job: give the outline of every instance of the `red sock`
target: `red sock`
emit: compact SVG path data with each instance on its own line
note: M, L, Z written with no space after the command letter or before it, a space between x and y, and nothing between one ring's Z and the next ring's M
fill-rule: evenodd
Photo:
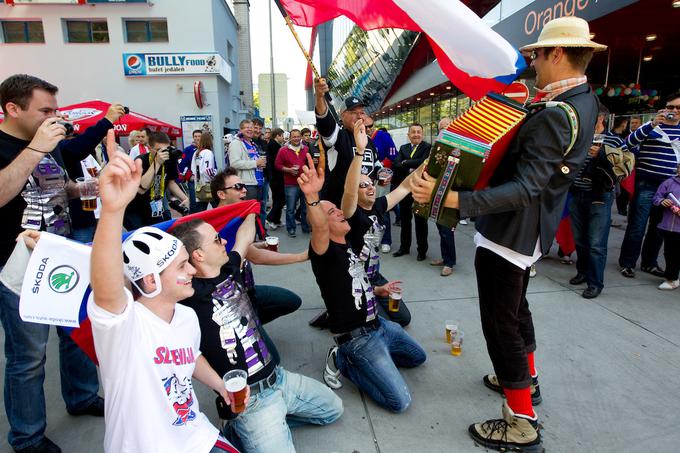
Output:
M507 399L508 405L516 415L522 415L529 418L535 419L536 415L532 406L530 386L522 389L516 389L502 388Z
M527 352L527 356L529 371L530 375L532 378L537 376L537 372L535 366L534 356L534 352L529 352L528 354Z

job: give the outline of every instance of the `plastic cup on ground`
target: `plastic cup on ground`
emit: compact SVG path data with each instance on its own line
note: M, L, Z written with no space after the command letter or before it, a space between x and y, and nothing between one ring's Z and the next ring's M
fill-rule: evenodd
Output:
M446 340L447 343L451 343L452 335L453 337L458 330L458 327L456 321L450 320L446 320L445 322Z
M234 413L240 413L244 411L246 407L245 400L247 392L247 382L248 374L246 371L237 369L238 370L232 370L226 373L223 377L225 387L230 397L235 402Z
M97 206L97 202L98 180L95 178L87 177L81 177L76 179L77 186L79 190L82 207L83 211L95 211Z
M456 336L452 336L451 345L451 355L456 356L460 356L462 353L462 348L464 333L461 331L459 331Z

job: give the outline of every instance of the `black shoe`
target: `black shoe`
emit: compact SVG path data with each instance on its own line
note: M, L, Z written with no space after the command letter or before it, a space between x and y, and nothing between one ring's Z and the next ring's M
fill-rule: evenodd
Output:
M577 274L577 275L569 280L569 284L574 285L579 285L585 282L586 280L586 276L583 274Z
M631 268L626 267L622 267L620 270L621 275L622 275L627 278L634 278L635 276L635 271Z
M588 299L592 299L598 297L602 291L602 288L592 287L588 287L583 291L582 296L584 298Z
M401 227L401 222L400 220L396 220L393 224L393 226L400 227Z
M648 266L642 267L641 265L641 271L655 276L658 277L664 277L665 273L664 270L660 269L657 264L656 266Z
M486 387L502 395L504 395L503 389L499 383L497 377L493 374L483 376L483 382ZM540 390L540 386L538 382L538 377L532 377L531 392L532 406L538 406L542 401Z
M17 449L13 450L17 453L61 453L61 449L49 439L45 436L41 441L33 445L24 448L19 450Z
M409 253L409 251L408 250L404 250L400 249L393 253L393 257L399 257L404 255L408 255Z
M98 396L97 399L85 408L81 409L75 411L66 409L70 415L75 416L89 415L99 417L104 417L104 407L105 409L104 399Z
M424 261L426 258L426 253L422 252L418 252L417 257L417 261Z
M327 329L329 326L329 315L327 311L323 311L318 315L310 320L308 324L312 327L323 329Z

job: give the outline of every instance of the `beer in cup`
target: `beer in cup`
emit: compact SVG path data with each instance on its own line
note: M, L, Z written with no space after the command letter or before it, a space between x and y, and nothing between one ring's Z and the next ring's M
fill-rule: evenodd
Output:
M451 344L451 340L453 336L457 333L458 329L458 327L455 321L451 320L447 320L446 322L445 320L446 342Z
M377 174L378 178L378 182L380 186L385 186L389 182L393 175L393 171L389 168L384 167L379 170Z
M279 244L279 238L275 236L267 236L265 239L267 249L276 252L278 252Z
M89 174L92 178L98 177L98 171L96 167L87 167L86 169Z
M95 211L97 206L97 200L98 182L96 178L86 177L78 177L76 181L79 191L83 211Z
M464 334L461 330L456 335L451 337L451 354L454 356L460 356L462 353L462 346Z
M388 304L388 310L391 312L397 312L399 311L399 307L402 297L401 293L396 291L392 291L389 295Z
M245 370L236 369L228 372L223 376L224 385L230 397L234 402L234 413L240 413L244 411L246 407L245 401L247 392L247 382L248 374Z

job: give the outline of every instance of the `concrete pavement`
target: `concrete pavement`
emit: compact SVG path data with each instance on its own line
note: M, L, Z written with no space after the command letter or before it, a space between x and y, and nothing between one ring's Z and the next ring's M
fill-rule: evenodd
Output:
M575 267L561 264L554 253L538 263L538 276L530 282L528 297L536 326L538 347L536 357L544 402L536 409L543 425L544 446L548 452L677 452L680 434L675 426L680 399L680 291L663 292L656 289L660 279L638 272L637 279L626 279L617 272L616 262L624 230L612 227L604 293L594 301L579 297L585 286L573 287L567 282L575 273ZM423 367L402 371L413 393L413 405L404 413L395 416L366 399L347 379L338 393L344 401L345 413L339 421L328 427L304 427L293 430L297 450L304 453L429 451L434 452L480 452L466 433L468 424L500 415L501 397L482 386L481 376L492 371L480 325L473 265L474 247L472 241L473 223L456 230L458 262L451 277L441 278L438 269L415 261L415 253L399 258L383 255L382 270L386 277L404 280L404 296L414 317L408 329L429 354ZM255 268L257 283L280 285L297 291L305 301L300 311L266 325L281 354L283 365L289 370L320 379L326 352L332 341L328 332L310 328L306 324L323 306L309 263L283 267ZM101 452L105 425L101 419L69 417L60 396L57 336L52 332L48 351L45 388L48 416L47 435L67 452ZM462 357L452 357L444 340L445 319L456 319L465 333ZM198 383L196 387L203 410L217 424L212 393ZM290 240L280 228L282 251L300 251L307 246L308 237L302 234ZM8 426L5 416L0 417L0 452L12 451L5 440ZM437 258L439 241L435 226L430 224L430 258ZM393 227L393 236L398 239L398 228ZM4 355L0 360L4 370Z

